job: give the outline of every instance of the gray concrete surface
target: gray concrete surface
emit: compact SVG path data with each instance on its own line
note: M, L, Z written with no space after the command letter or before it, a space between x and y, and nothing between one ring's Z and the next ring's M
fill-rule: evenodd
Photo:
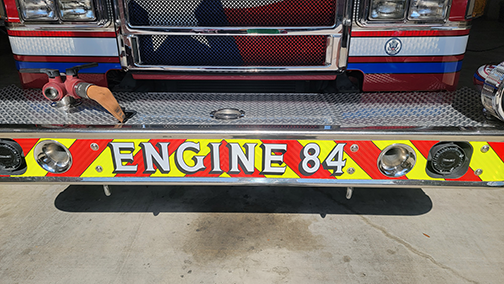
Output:
M440 189L357 189L352 200L344 200L344 189L263 187L180 187L112 186L112 197L104 196L101 187L93 186L20 186L1 186L0 193L0 283L504 283L504 222L504 190Z

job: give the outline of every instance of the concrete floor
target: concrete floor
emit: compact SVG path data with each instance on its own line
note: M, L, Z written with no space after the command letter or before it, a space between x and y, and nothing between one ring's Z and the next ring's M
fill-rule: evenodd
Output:
M357 189L350 201L344 199L344 189L265 187L193 187L171 186L162 187L128 186L112 187L112 197L105 197L100 186L24 185L0 185L0 283L343 283L504 283L504 190L444 189ZM504 39L502 23L477 20L471 34L470 49L478 50L499 46ZM504 61L501 48L492 51L467 53L461 76L461 85L472 85L472 74L481 64ZM0 62L5 66L13 67L5 35L0 35ZM9 71L0 75L0 87L18 82L16 72Z
M204 188L173 186L159 187L134 186L128 187L112 187L112 197L105 197L100 186L63 186L49 185L36 188L29 186L8 186L0 190L0 282L6 283L502 283L504 279L504 227L502 223L504 190L438 189L358 189L350 201L345 200L344 189L260 187L212 187Z

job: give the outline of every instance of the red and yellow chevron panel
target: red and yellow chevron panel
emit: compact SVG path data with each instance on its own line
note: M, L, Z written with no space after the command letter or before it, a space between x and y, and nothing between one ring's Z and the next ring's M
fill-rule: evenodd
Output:
M251 178L322 179L357 180L386 180L390 179L409 180L450 180L480 182L504 181L504 142L469 142L473 149L468 171L458 179L433 178L427 174L426 167L430 149L439 141L405 140L361 140L357 141L323 140L297 140L233 139L45 139L16 139L23 150L28 168L24 174L10 177L70 177L79 178L144 177L152 180L161 177ZM393 144L402 144L410 146L416 153L416 163L412 170L402 177L395 178L386 176L378 169L377 160L384 149ZM39 166L33 153L36 145L43 140L54 140L68 148L72 156L72 165L68 171L59 174L49 173Z

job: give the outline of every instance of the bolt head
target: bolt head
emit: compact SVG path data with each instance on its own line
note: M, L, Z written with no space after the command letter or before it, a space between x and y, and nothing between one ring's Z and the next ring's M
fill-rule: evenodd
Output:
M354 144L350 146L350 150L353 152L357 152L359 150L359 146L356 144Z
M96 166L95 170L98 172L102 172L103 170L104 169L100 166Z
M347 173L350 174L350 175L355 173L355 169L352 167L351 167L347 169Z
M490 148L489 145L484 145L483 147L482 145L481 152L484 153L488 152Z
M91 143L90 146L90 148L94 151L100 150L99 149L99 145L95 143Z
M474 174L478 176L482 174L483 172L483 170L481 169L476 169L474 172Z

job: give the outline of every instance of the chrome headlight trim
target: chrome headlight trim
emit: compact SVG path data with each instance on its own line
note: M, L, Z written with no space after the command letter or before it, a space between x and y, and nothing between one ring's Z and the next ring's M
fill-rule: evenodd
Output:
M441 21L445 19L447 15L448 0L411 0L409 5L408 14L408 20L417 21Z
M371 21L379 21L398 20L402 20L405 18L405 14L407 9L408 1L406 0L369 0L369 10L368 19Z
M58 8L59 12L59 16L62 21L96 21L96 12L95 5L93 0L81 0L77 1L73 0L57 0Z
M92 15L84 19L79 19L75 17L69 17L67 11L65 14L61 4L62 0L46 0L53 3L54 18L46 19L40 17L36 18L27 18L25 15L25 11L22 3L29 0L16 0L20 21L21 19L21 25L25 24L28 25L36 25L39 27L49 28L60 27L75 27L78 23L79 27L85 28L109 25L112 19L110 13L109 0L77 0L78 3L86 2L90 3L91 7ZM38 1L36 0L30 0L33 1Z
M40 0L18 0L19 14L25 21L55 21L58 19L58 15L55 0L48 0L44 1Z

